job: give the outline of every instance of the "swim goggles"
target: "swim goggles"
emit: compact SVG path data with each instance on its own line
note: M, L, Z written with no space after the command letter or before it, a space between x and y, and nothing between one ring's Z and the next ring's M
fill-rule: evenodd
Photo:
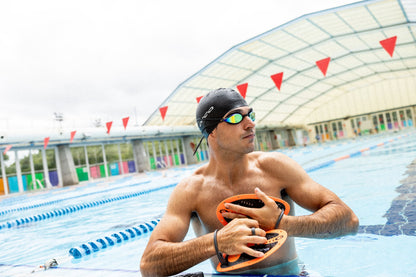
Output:
M254 123L255 119L255 113L252 108L247 114L244 115L239 112L237 112L233 113L225 118L221 119L220 122L226 122L226 123L234 125L235 124L239 124L247 115Z

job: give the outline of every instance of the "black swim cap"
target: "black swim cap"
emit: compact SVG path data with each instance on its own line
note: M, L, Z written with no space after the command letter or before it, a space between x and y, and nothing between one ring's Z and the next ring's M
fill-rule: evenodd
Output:
M213 90L207 93L200 101L196 111L196 119L198 126L205 138L207 138L209 135L216 127L221 121L221 120L230 110L248 105L244 98L241 95L241 94L234 90L229 88L218 88L220 89Z

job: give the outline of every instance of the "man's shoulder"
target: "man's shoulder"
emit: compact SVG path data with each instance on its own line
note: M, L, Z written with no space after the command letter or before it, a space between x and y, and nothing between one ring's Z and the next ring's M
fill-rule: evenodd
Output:
M271 162L282 162L289 157L287 157L287 156L282 153L274 151L270 152L269 152L256 151L249 154L251 159L255 159L256 160L260 163L262 164L266 163L267 164Z
M186 177L181 180L177 187L181 190L187 191L188 192L196 191L203 185L204 181L203 168L201 167L196 170L190 175Z

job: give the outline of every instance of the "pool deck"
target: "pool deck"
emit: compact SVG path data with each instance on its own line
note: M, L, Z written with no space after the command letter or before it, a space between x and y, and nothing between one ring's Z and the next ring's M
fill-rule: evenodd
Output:
M385 225L380 225L360 226L359 233L364 233L382 235L386 236L401 235L416 236L416 158L407 167L407 172L406 170L407 177L401 181L401 185L396 188L396 191L400 193L392 202L390 207L384 216L388 219Z

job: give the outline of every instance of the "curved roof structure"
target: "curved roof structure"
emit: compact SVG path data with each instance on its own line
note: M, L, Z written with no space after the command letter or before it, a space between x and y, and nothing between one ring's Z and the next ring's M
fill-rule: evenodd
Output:
M246 99L256 112L256 125L301 125L416 104L416 0L373 0L360 2L303 16L233 47L177 87L173 92L159 107L169 107L163 121L158 109L150 116L144 125L194 125L197 98L216 88L223 87L237 88L238 85L247 84ZM276 85L271 76L283 73L281 85Z

